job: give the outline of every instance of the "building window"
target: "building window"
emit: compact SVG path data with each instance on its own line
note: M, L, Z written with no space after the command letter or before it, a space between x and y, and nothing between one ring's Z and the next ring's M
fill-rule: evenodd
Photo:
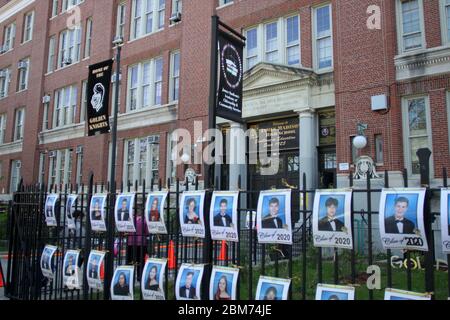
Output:
M143 62L133 66L129 67L128 84L128 95L127 110L131 111L138 109L161 104L161 100L163 60L162 58L156 58L151 60Z
M87 94L88 96L87 89L87 80L83 80L82 83L81 102L80 119L80 123L84 122L86 117L87 105Z
M170 75L171 75L170 82L170 100L171 102L176 101L178 101L179 97L179 92L180 70L180 52L173 52L171 55L171 65L170 70L171 68Z
M441 6L441 19L442 39L442 43L445 44L450 44L450 0L440 0Z
M24 128L25 113L25 109L24 108L20 108L15 111L15 124L14 137L14 141L18 141L23 140Z
M275 23L266 24L265 27L265 61L273 63L277 63L278 61L278 33L277 22L273 22Z
M222 6L233 3L233 0L219 0L219 6Z
M69 10L75 6L76 6L84 2L84 0L62 0L62 12Z
M296 65L300 63L300 52L299 31L300 33L299 24L299 16L293 16L285 19L286 27L286 60L288 65Z
M163 28L164 26L165 4L165 0L133 0L132 17L131 36L131 40L139 38L157 31Z
M76 184L79 185L82 183L83 171L83 150L82 146L78 146L80 147L77 147L77 161Z
M57 16L58 12L58 0L52 0L52 10L51 17L53 17Z
M244 66L246 70L250 69L260 61L290 65L300 65L300 29L299 16L280 17L278 20L252 27L246 30L245 33L247 40L246 46L244 51L245 55Z
M33 27L34 21L34 11L25 15L24 22L23 34L23 38L22 43L32 40Z
M0 69L0 99L4 98L8 96L9 89L9 85L11 80L10 74L11 76L10 68Z
M93 22L92 18L88 18L90 19L87 19L86 27L85 44L84 58L88 58L91 54L92 35L92 28Z
M314 47L315 53L315 61L316 69L325 69L333 67L333 51L332 28L331 5L327 3L327 5L316 8L314 8L314 27L315 43Z
M383 137L381 134L377 134L374 136L375 146L375 160L376 164L382 165L384 163L383 144Z
M403 52L419 49L424 47L423 21L422 4L422 0L396 0L399 7L400 16L399 23L399 33L401 38L399 46L400 50Z
M53 128L61 127L67 125L74 123L76 113L77 97L77 87L74 85L57 90L55 93L55 101L53 123Z
M20 182L21 176L21 161L19 160L15 160L11 161L11 167L10 186L10 193L12 193L18 191L18 187Z
M2 114L1 116L0 114L0 144L4 144L5 142L6 125L6 121L7 117L6 114Z
M60 35L59 55L58 60L58 67L61 68L74 63L78 62L80 58L81 40L81 27L77 27L72 29L67 29L61 32Z
M45 158L46 156L44 152L41 152L39 156L39 176L38 180L39 184L43 184L45 180Z
M428 97L418 97L416 98L404 99L403 108L404 133L405 157L408 171L413 174L420 174L420 169L419 160L416 153L421 148L431 148L432 143L431 138L431 133Z
M45 131L49 129L48 121L49 103L47 102L45 103L44 104L43 119L42 130Z
M71 149L63 149L61 150L51 151L49 154L49 182L48 180L49 187L56 184L71 184L72 164L72 153L73 153Z
M121 37L122 39L124 38L125 22L125 18L126 8L125 3L120 3L122 4L119 4L117 9L116 28L116 37Z
M14 46L16 30L16 24L14 23L12 23L5 27L3 35L3 48L2 52L6 52L12 50Z
M181 13L182 13L182 0L172 0L172 14Z
M247 39L246 54L246 59L247 69L249 69L253 67L258 61L258 29L256 28L252 28L254 29L247 30L246 35Z
M145 179L148 185L153 177L156 182L159 178L159 136L149 136L151 137L139 138L125 141L124 168L124 180L133 183L137 181L140 187Z
M56 46L56 36L53 36L49 38L49 49L47 67L47 72L49 73L54 71L55 64Z
M20 61L19 60L18 69L18 86L17 91L19 92L27 89L28 85L29 69L30 62L29 58L27 58Z

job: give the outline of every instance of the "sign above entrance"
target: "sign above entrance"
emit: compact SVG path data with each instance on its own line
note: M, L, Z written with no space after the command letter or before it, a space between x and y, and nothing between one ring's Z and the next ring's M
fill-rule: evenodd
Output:
M290 150L299 148L299 120L296 116L295 118L280 119L262 122L250 125L250 129L254 129L259 132L259 130L267 130L267 137L265 141L259 141L259 143L263 143L267 148L269 150L272 146L272 130L279 129L279 150Z

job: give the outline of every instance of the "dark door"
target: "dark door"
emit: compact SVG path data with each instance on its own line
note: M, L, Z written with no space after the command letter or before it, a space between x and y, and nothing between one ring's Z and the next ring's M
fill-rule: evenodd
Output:
M336 155L336 149L333 147L329 147L325 148L319 148L319 189L331 189L336 187L336 170L337 166Z

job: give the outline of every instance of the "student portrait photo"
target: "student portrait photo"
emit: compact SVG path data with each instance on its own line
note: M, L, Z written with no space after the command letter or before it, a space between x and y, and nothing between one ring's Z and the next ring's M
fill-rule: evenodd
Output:
M143 293L144 299L153 300L164 300L164 294L163 283L164 279L167 260L159 259L148 259L146 262L143 273L143 280L141 284Z
M204 238L205 234L205 228L203 216L203 211L205 191L187 191L182 194L181 203L179 215L182 232L183 236L188 237L197 237Z
M119 194L116 200L115 207L115 218L117 230L120 232L135 232L134 219L134 206L135 194Z
M47 226L57 226L56 215L56 205L59 198L59 194L49 194L46 199L45 206L45 217Z
M383 189L380 198L379 216L380 234L384 249L406 249L422 251L428 251L428 246L425 232L423 214L425 192L425 188L401 188L397 189Z
M325 210L321 210L319 217L319 225L318 227L319 231L324 231L343 232L345 229L344 217L343 212L343 206L341 206L342 210L339 215L337 214L339 206L339 200L344 201L344 196L334 197L331 196L325 199Z
M103 291L103 284L101 270L105 256L105 252L102 251L92 250L89 255L86 272L87 272L87 278L88 286L93 289Z
M257 221L258 239L260 243L275 243L292 244L292 232L291 209L291 189L287 190L279 190L261 191L259 198L257 212Z
M424 293L420 293L402 290L387 288L385 291L384 301L385 300L405 301L410 300L431 300L431 295Z
M167 234L167 229L165 224L164 215L164 209L168 193L167 191L161 191L159 192L153 192L149 194L146 201L145 212L145 218L148 230L150 234Z
M236 300L236 292L237 280L239 272L239 269L235 268L224 267L214 266L211 274L210 287L210 300Z
M316 294L316 300L343 300L341 301L350 300L354 300L355 296L355 287L344 286L330 285L322 284L318 284Z
M274 278L270 277L260 276L256 292L256 300L278 301L283 300L288 300L288 292L290 284L290 280L288 279Z
M195 265L183 264L179 270L176 282L176 296L177 300L200 300L200 290L203 273L204 265Z
M69 229L76 229L74 218L75 207L78 196L72 194L67 197L66 205L65 208L66 222Z
M107 196L103 194L97 194L92 197L90 205L90 214L89 214L91 225L93 231L106 231L105 216L105 214L104 209L105 211L106 198Z
M238 241L237 222L237 207L239 192L229 191L215 191L212 197L210 211L210 220L211 236L213 240L221 240L237 242Z
M351 222L351 203L352 193L351 189L336 189L334 190L317 190L314 197L313 214L313 225L314 245L317 247L332 247L337 248L352 249L353 245Z
M389 234L415 234L417 218L417 214L416 207L418 195L388 195L386 200L385 221L385 232ZM410 208L410 198L411 200L411 211Z
M134 280L134 266L120 266L115 270L113 278L111 285L111 294L112 300L133 300Z
M43 250L41 257L40 263L41 269L43 276L48 278L52 280L56 271L56 267L54 263L54 255L57 250L57 247L55 246L50 245L46 245Z
M76 255L75 255L72 253L66 253L66 256L64 264L64 275L67 276L71 276L75 275L76 271Z
M440 205L441 209L440 213L441 225L441 237L442 249L444 253L450 253L450 196L450 189L444 187L441 191L441 203Z
M78 264L79 256L79 251L75 250L68 250L65 255L63 265L63 281L64 285L65 285L71 289L79 289L80 285L79 272Z

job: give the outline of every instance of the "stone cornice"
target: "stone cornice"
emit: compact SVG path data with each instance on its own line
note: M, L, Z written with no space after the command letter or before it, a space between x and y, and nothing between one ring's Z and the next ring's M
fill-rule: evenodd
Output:
M118 131L122 131L137 128L150 126L167 123L173 121L177 120L178 116L177 109L178 111L178 104L172 104L169 104L156 107L140 109L130 112L125 113L118 116Z
M0 23L1 23L10 18L31 4L35 2L35 0L12 0L0 8Z
M22 152L23 148L23 141L21 140L19 141L9 143L1 144L0 147L0 156L18 153Z

